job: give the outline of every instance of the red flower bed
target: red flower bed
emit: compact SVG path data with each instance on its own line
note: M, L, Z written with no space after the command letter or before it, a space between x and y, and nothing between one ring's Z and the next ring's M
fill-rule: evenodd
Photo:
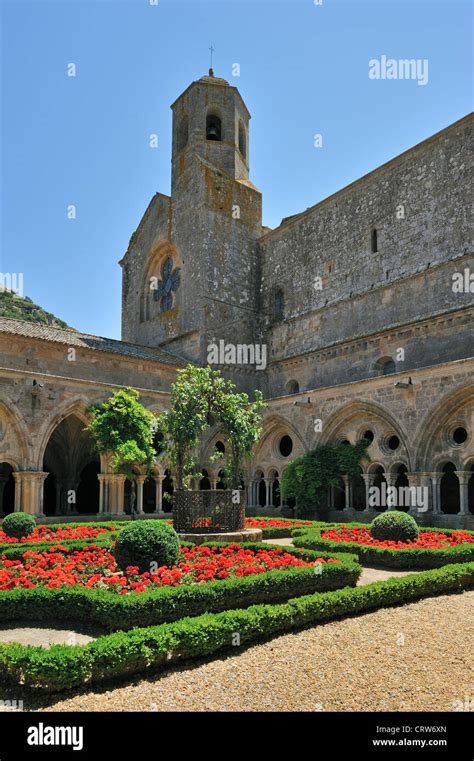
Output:
M256 528L263 529L271 527L282 528L286 528L299 525L306 525L311 526L313 522L309 521L287 520L285 521L277 519L267 518L260 518L246 517L244 524L245 528ZM198 518L193 525L194 528L206 528L212 524L211 518ZM167 523L172 524L173 520L166 520Z
M155 573L146 572L139 575L137 567L128 567L126 575L119 569L112 554L106 549L92 545L82 550L70 552L66 546L56 546L42 552L25 551L22 559L9 560L3 556L0 565L0 590L9 590L20 587L29 588L40 586L51 588L78 586L110 590L118 593L141 592L159 587L199 583L229 578L260 574L270 570L314 565L279 548L255 549L244 548L236 543L225 547L182 547L180 560L177 566L158 568ZM318 558L315 563L339 563L339 560Z
M361 527L357 528L351 527L341 524L332 529L321 532L321 539L341 543L350 542L363 545L367 545L392 549L416 548L435 549L440 549L459 545L466 542L474 543L474 535L461 530L455 531L448 535L441 531L420 531L417 539L412 541L398 542L386 540L384 541L375 539L371 534L369 527Z
M245 528L256 528L263 529L272 527L279 528L286 528L299 525L312 525L310 521L296 521L298 520L285 521L277 519L265 518L257 518L249 517L245 519Z
M87 525L76 527L69 527L65 524L54 528L46 525L37 526L31 534L25 537L20 540L15 537L8 537L4 532L0 530L0 544L33 543L80 539L92 539L103 533L118 530L113 525L109 528L101 527L96 527L92 525Z

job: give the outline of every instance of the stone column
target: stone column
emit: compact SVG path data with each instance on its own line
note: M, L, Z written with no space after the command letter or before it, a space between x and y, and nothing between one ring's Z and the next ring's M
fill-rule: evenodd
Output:
M122 514L124 511L124 493L125 475L121 474L108 474L109 486L109 495L108 512Z
M104 484L105 474L101 473L99 475L98 473L99 487L99 512L100 514L105 512L104 507Z
M135 481L136 479L137 494L136 511L140 514L144 514L143 505L143 488L146 477L145 475L137 475Z
M163 514L162 505L162 486L165 476L161 475L154 475L153 478L155 482L156 486L156 497L155 512L159 514Z
M433 490L431 477L431 473L420 472L416 475L419 477L419 485L423 490L427 489L427 495L428 499L427 504L427 509L423 512L429 512L433 510ZM410 481L413 474L408 474Z
M416 489L415 494L410 491L410 498L409 511L415 515L419 513L422 514L431 511L433 506L432 487L431 482L430 473L420 472L406 473L409 483L410 490L413 487ZM424 502L423 506L418 498L420 493L420 489L423 490L421 497ZM424 500L427 495L427 501Z
M368 510L369 508L368 500L369 498L369 490L373 482L374 478L374 474L363 473L361 475L364 481L365 485L366 497L365 502L365 506L364 510ZM364 511L359 511L362 512Z
M209 478L211 490L216 490L217 483L218 479L216 476L210 476L207 478Z
M440 482L443 474L436 472L431 472L426 474L426 475L430 477L432 486L432 492L433 514L441 514L440 497Z
M273 506L271 502L271 489L272 479L270 478L265 478L266 494L266 503L265 507L271 507Z
M247 484L247 503L249 507L254 505L253 504L253 498L254 482L253 480L249 480Z
M388 489L395 486L396 481L398 477L398 474L389 473L385 473L385 477L387 489L387 503L384 507L388 510L397 510L397 505L389 504L388 505L389 497ZM390 496L390 502L392 502L392 498Z
M49 473L43 472L21 471L23 472L14 472L16 497L15 500L15 511L21 510L32 515L43 516L43 484Z
M346 474L342 476L342 479L344 483L345 503L345 509L351 508L350 507L351 497L350 490L351 492L349 476Z
M469 480L472 475L472 473L468 471L456 471L459 480L460 498L460 510L459 514L463 514L464 515L469 514L468 489Z

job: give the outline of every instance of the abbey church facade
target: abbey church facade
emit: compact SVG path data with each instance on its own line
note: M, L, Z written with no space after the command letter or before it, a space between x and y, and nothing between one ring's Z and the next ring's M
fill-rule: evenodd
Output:
M142 402L158 415L169 406L169 390L178 369L190 362L219 369L243 391L262 390L267 403L263 433L246 472L247 505L256 513L286 513L278 484L288 462L322 442L370 439L370 461L362 463L359 477L341 482L327 497L323 515L331 520L370 520L378 509L368 503L370 485L424 486L430 499L422 513L415 504L406 506L423 525L474 528L474 447L473 316L474 264L470 234L470 200L472 181L472 116L465 117L310 208L283 220L275 230L262 226L262 196L249 177L250 114L237 88L210 73L190 85L172 105L173 121L171 196L157 193L152 199L122 259L122 341L0 317L0 515L19 509L52 518L96 514L99 518L127 513L129 484L96 452L86 430L89 404L106 399L120 385L139 388ZM170 509L171 478L158 459L153 475L140 474L137 507L143 513L159 515ZM199 456L201 475L194 488L221 488L221 470L211 455L226 448L217 427L204 439Z

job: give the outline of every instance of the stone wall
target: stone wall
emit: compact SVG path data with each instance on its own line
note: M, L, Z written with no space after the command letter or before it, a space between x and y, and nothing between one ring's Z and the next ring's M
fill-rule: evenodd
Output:
M452 274L472 266L469 207L472 167L469 144L472 118L467 117L410 150L261 238L263 306L271 315L274 292L279 288L284 292L285 320L267 324L271 358L277 360L383 330L391 326L428 318L443 311L458 309L473 303L472 293L453 293ZM456 358L463 350L433 341L423 349L423 361ZM377 229L377 252L371 251L373 228ZM339 372L336 377L343 382L345 373Z

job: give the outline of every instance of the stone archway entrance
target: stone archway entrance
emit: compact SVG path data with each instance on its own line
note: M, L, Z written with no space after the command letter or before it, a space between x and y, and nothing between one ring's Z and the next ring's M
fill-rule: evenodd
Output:
M15 482L13 474L13 468L9 463L1 462L0 465L0 514L6 515L14 511L15 503Z
M43 471L49 473L44 484L43 510L46 515L77 514L96 514L99 510L99 482L97 476L100 471L100 459L93 440L85 428L84 422L73 413L60 422L53 431L46 447L43 460Z

